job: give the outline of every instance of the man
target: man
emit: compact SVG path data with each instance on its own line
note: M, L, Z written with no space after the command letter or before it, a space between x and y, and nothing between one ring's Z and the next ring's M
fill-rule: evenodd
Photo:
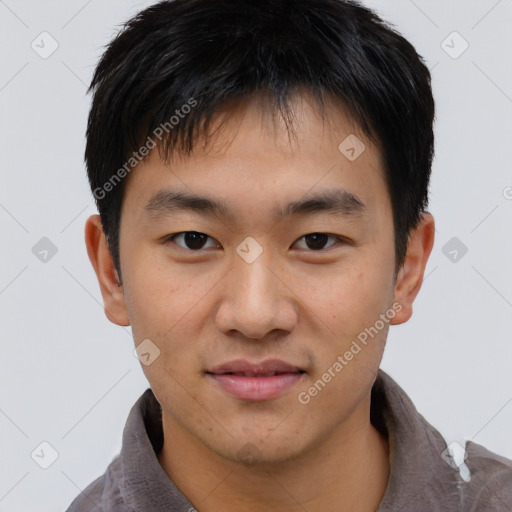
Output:
M72 504L68 511L351 511L512 511L512 462L474 443L466 444L469 478L463 478L440 434L418 413L404 391L379 368L389 327L409 320L434 240L434 218L426 211L432 158L434 109L429 71L412 46L371 11L356 3L339 0L176 0L158 3L132 18L107 48L90 84L94 94L87 131L86 160L91 187L100 212L86 221L86 245L100 285L108 319L118 325L131 326L137 351L150 386L133 407L124 431L121 455Z

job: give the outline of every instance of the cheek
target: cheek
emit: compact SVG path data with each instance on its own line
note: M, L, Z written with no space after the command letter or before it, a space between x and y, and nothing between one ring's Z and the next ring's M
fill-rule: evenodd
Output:
M392 278L389 265L385 268L370 265L369 261L348 271L331 276L328 287L315 287L309 298L308 306L316 316L324 321L316 324L326 335L314 332L311 339L316 339L314 350L317 360L314 372L304 388L302 398L310 400L312 410L323 411L329 424L336 418L340 421L348 415L351 408L361 400L370 388L378 370L384 349L391 318L394 313L392 307ZM333 408L331 404L339 402L340 395L345 398L338 408ZM329 330L323 328L323 323L327 324Z
M132 329L137 330L139 335L148 337L148 333L160 337L166 333L186 315L207 291L208 283L194 275L188 275L187 269L171 263L150 250L139 253L135 252L126 262L125 299L132 323Z
M156 266L139 264L131 267L130 278L126 281L125 296L130 317L135 344L148 343L143 340L149 340L155 345L150 345L158 356L147 366L141 358L141 368L159 399L166 403L166 396L172 396L174 401L181 406L196 392L196 377L199 370L197 356L197 343L193 343L200 338L201 323L199 316L205 314L204 305L207 301L201 300L212 286L196 277L191 283L190 278L169 268L163 269Z
M335 267L323 269L299 280L301 284L299 289L309 309L335 333L341 336L354 333L354 329L366 326L369 322L373 323L389 306L393 296L392 261L386 263L380 259L374 260L371 256L360 256L357 263L341 263Z
M159 359L150 367L142 367L149 380L170 379L167 375L161 374L159 366L165 364L167 370L181 380L190 378L200 363L205 348L201 343L208 345L208 340L203 330L213 306L211 293L218 281L222 279L222 274L210 271L200 272L195 265L156 265L148 258L135 259L127 266L129 278L125 282L125 302L131 321L132 330L136 346L146 339L155 343L160 352Z

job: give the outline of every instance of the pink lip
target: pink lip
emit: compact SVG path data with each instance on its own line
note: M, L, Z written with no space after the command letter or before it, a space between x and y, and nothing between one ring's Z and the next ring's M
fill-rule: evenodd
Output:
M251 363L245 360L236 360L220 365L205 373L211 378L227 393L242 400L253 401L262 401L274 399L280 396L301 380L305 372L296 366L275 359L264 361L260 363Z

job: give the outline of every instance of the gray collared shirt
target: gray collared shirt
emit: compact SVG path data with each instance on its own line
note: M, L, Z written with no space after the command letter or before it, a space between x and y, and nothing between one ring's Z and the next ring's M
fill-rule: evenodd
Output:
M438 431L420 415L407 395L389 375L380 369L372 389L371 420L374 426L388 438L390 447L390 474L386 490L377 512L512 512L512 460L500 456L469 440L465 447L467 455L465 462L470 474L463 479L454 460L450 458L446 443ZM121 452L108 467L105 473L90 484L71 504L66 512L195 512L195 508L172 482L159 464L156 454L162 449L163 438L160 405L149 388L141 396L130 411L124 431Z

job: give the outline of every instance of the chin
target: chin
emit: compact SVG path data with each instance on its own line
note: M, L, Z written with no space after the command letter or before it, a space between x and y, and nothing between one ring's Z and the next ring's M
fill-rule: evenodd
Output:
M267 434L257 438L248 436L242 437L237 435L235 443L231 438L226 440L227 444L221 445L208 443L211 450L219 456L231 462L252 466L266 467L284 463L299 457L303 452L296 439L294 439L286 443L285 440L277 436L272 439ZM264 442L259 440L264 438Z

